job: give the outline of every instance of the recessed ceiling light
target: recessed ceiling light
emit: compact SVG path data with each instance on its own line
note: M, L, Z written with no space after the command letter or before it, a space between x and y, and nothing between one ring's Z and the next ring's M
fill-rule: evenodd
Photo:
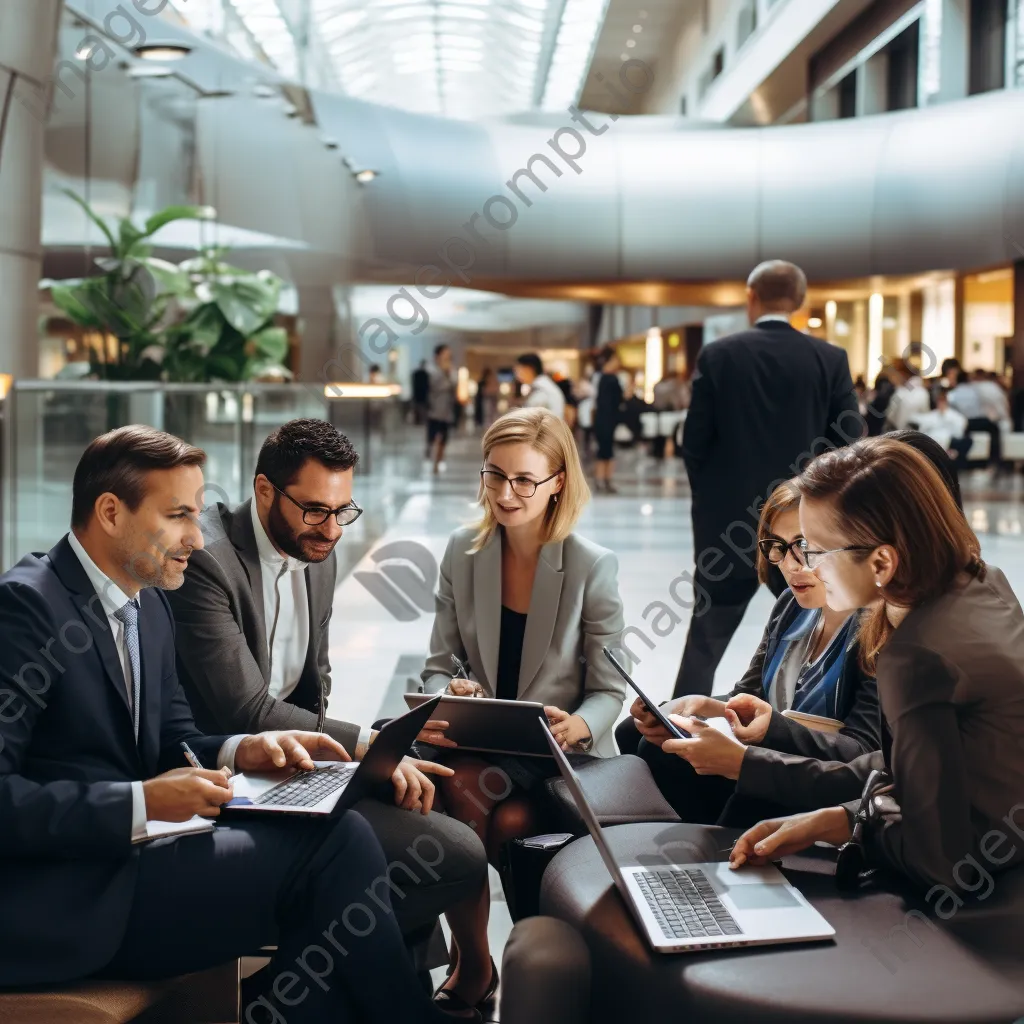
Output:
M636 45L636 41L633 39L628 39L626 42L626 48L634 48Z
M637 34L642 32L643 28L640 24L636 24L632 26L632 31Z
M143 64L131 66L127 72L128 76L134 78L164 78L173 76L173 72L170 68L158 65L152 65Z
M630 59L629 54L627 53L623 53L619 56L622 61L626 61Z
M136 56L146 60L159 61L171 61L180 60L189 55L191 47L183 44L174 43L170 44L148 44L137 46L133 52Z
M339 143L335 139L327 137L322 137L321 140L325 147L332 150L336 150L339 146Z
M75 52L75 57L80 60L84 61L89 60L97 48L96 43L86 40L79 44Z
M355 180L360 184L366 184L374 181L378 174L377 170L368 169L364 169L355 173Z
M648 13L645 9L641 9L637 15L642 19L647 19Z

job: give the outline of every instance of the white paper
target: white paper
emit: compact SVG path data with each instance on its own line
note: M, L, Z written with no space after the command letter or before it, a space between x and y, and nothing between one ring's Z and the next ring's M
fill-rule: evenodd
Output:
M156 839L192 833L211 831L214 827L214 822L210 819L195 815L191 818L181 822L175 822L152 820L147 822L146 835L135 840L136 843L144 842Z

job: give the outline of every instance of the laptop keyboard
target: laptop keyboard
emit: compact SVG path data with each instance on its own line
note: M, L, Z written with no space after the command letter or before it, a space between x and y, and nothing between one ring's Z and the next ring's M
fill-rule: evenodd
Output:
M346 762L336 765L316 768L309 771L302 772L272 788L253 801L254 805L269 806L290 806L311 807L346 785L358 767L358 763Z
M635 871L635 878L654 916L666 937L677 939L742 935L742 930L722 903L703 871L697 868Z

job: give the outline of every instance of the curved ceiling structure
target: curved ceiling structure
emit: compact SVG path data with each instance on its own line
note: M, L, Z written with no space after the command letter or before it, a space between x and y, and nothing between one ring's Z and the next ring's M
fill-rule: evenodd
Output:
M622 279L692 281L742 279L759 260L780 255L802 264L814 280L985 267L1024 254L1024 93L1009 90L932 108L855 119L762 129L709 128L597 115L576 121L567 109L560 127L441 119L325 92L308 94L308 117L286 116L280 94L244 81L226 90L222 56L192 36L193 52L173 70L197 91L195 157L205 194L223 223L307 246L284 255L297 279L419 282L424 288L447 279L460 286L518 280L588 282ZM96 89L93 118L141 131L126 122L117 89ZM361 186L353 175L362 169L377 175Z

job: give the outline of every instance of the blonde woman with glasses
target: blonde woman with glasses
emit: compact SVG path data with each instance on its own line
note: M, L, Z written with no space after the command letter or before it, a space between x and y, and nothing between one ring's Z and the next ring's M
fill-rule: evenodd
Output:
M428 692L446 688L453 694L543 702L551 730L566 752L614 756L612 729L624 701L624 685L601 653L602 645L617 645L624 625L615 554L572 532L590 495L572 434L564 421L542 408L525 408L500 417L484 435L479 501L484 514L477 524L454 531L441 564L430 655L421 677ZM494 864L502 842L531 832L533 821L529 791L556 771L549 759L461 754L451 750L444 759L456 772L442 791L447 812L476 828ZM450 679L453 653L466 666L468 678Z

